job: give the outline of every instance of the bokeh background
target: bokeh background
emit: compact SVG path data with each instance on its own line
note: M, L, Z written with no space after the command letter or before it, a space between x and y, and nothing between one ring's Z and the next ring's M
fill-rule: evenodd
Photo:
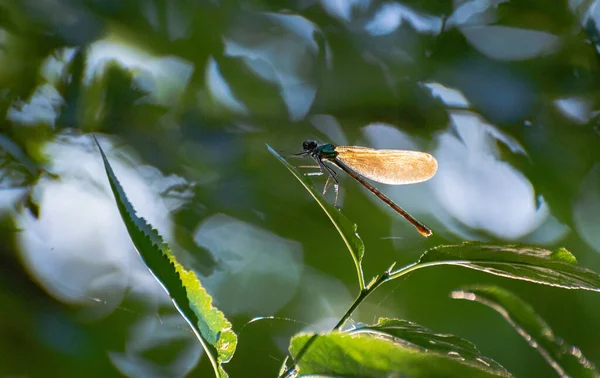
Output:
M340 203L345 214L356 223L366 246L364 265L367 280L392 265L413 263L428 247L471 240L568 248L584 266L600 273L600 3L588 0L437 0L433 1L325 0L270 1L136 0L0 0L0 377L156 377L211 376L211 369L193 335L139 259L122 224L90 133L97 135L138 214L149 220L164 236L185 266L194 269L241 336L237 352L227 369L231 376L276 376L291 335L302 330L326 330L340 318L358 291L354 266L344 244L325 215L298 182L266 149L267 143L284 155L301 151L302 140L385 148L412 149L430 152L439 160L439 173L428 183L402 187L379 186L384 192L435 231L428 240L352 180L343 176ZM355 321L372 322L381 316L409 319L436 331L467 337L518 377L550 377L555 373L499 315L476 304L449 299L449 292L465 284L492 283L516 292L542 315L558 335L579 347L590 360L600 366L600 297L598 293L577 292L506 280L459 268L443 267L422 270L382 287L356 312Z

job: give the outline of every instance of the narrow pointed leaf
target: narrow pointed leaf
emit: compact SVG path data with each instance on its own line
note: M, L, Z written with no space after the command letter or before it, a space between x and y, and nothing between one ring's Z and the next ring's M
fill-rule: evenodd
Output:
M218 377L228 377L221 365L230 360L235 350L237 343L237 336L232 330L232 325L219 310L212 306L212 299L202 286L199 279L193 271L187 270L178 262L167 244L163 241L161 236L142 218L137 216L98 142L96 141L101 153L106 171L119 211L133 243L147 267L169 295L177 309L188 323L203 346L210 358L216 373Z
M380 334L392 336L398 342L402 342L411 347L430 353L437 353L444 356L449 356L457 359L472 366L481 368L485 370L490 369L504 376L511 376L500 364L495 361L482 355L473 343L454 335L448 334L438 334L428 329L410 321L395 319L381 318L377 324L361 327L350 332L351 333L370 333L375 335Z
M271 147L267 145L268 150L295 176L309 193L316 201L327 215L342 238L350 252L356 267L359 281L360 289L364 289L364 275L362 269L362 260L364 253L364 245L360 237L357 232L357 226L346 217L336 208L324 199L322 195L315 189L311 181L290 164Z
M455 357L447 354L428 352L420 348L411 347L402 341L393 336L385 334L365 333L350 334L342 333L331 333L318 336L314 343L307 351L298 364L300 376L311 375L329 375L333 376L374 378L394 376L419 378L420 377L510 377L506 371L497 371L489 367L474 366ZM291 342L290 353L295 357L312 335L308 334L302 334L294 337Z
M600 374L592 362L585 358L580 350L554 335L547 323L537 314L531 306L510 292L494 286L476 286L452 292L452 298L465 299L481 303L500 313L519 334L525 338L529 345L536 349L557 373L562 377L576 377L599 378Z
M596 291L600 291L600 275L590 270L578 266L575 257L563 247L555 252L541 248L522 245L492 245L476 242L466 242L458 245L439 246L426 251L421 257L418 262L408 267L402 268L390 274L390 278L396 278L414 270L426 267L440 265L455 265L477 270L499 276L569 289L578 289Z

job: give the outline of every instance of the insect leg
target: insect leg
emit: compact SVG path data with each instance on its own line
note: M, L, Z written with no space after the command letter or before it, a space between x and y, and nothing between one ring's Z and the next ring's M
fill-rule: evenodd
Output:
M335 195L334 206L337 207L338 196L339 192L339 182L337 178L337 173L329 166L321 162L320 163L325 169L329 175L324 192L325 192L327 185L330 181L331 178L334 182L333 186L334 186Z
M293 158L301 158L305 157L309 155L307 152L299 152L301 153L296 153L288 155L288 157Z
M322 171L317 171L319 172L310 172L303 174L306 176L320 176L324 174Z
M337 207L338 198L339 190L339 184L336 178L336 182L334 184L335 195L334 206Z
M322 162L321 164L320 161L318 166L301 166L298 168L317 168L320 170L317 172L309 172L304 174L304 175L309 176L320 176L324 174L322 166Z
M331 181L331 176L328 176L328 177L324 186L323 192L323 196L325 196L327 191L327 189Z

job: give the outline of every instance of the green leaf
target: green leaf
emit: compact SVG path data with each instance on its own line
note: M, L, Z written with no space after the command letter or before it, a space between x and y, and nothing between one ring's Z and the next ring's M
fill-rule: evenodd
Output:
M437 334L432 331L413 322L398 319L380 318L378 324L361 327L350 332L353 333L361 333L382 334L392 336L399 342L405 342L407 346L422 350L423 352L436 353L446 356L452 356L468 364L485 370L489 368L506 376L510 375L502 366L495 361L481 354L474 344L466 340L456 336L448 334Z
M331 333L318 336L312 345L298 363L299 372L301 376L310 374L352 377L377 377L394 376L429 377L511 377L505 370L496 370L483 364L473 365L457 356L446 354L429 352L420 348L413 347L394 336L382 333L361 333L353 334ZM294 337L291 342L290 353L295 357L312 335L308 334L302 334Z
M232 325L219 310L212 306L212 299L205 290L194 272L186 269L178 263L167 244L163 242L162 237L142 218L137 216L97 140L96 141L102 156L105 168L119 211L134 245L148 268L169 295L175 306L191 327L207 353L218 377L228 377L221 365L231 360L237 344L237 336L232 330Z
M481 303L500 313L508 322L533 348L537 349L542 356L557 373L562 377L600 377L600 374L592 362L586 359L578 348L567 343L556 336L542 318L535 312L531 306L510 292L494 286L476 286L452 292L452 298L459 299L465 299Z
M492 245L476 242L466 242L458 245L439 246L426 251L421 257L417 263L390 273L390 279L399 277L414 270L430 266L445 265L455 265L477 270L499 276L569 289L579 289L595 291L600 291L600 275L590 270L577 266L575 257L565 249L561 248L555 252L541 248L521 245L508 245L504 246Z
M268 150L294 175L317 202L329 218L339 233L350 252L356 267L359 281L359 285L361 290L365 288L364 279L364 275L362 269L362 260L364 253L364 245L360 237L357 232L357 226L352 222L336 208L324 199L322 195L315 189L311 181L290 164L271 147L267 145Z

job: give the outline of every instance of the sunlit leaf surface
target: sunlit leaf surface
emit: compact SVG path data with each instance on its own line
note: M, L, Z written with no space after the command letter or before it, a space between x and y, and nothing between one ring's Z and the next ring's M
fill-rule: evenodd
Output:
M398 319L381 318L377 324L358 328L350 333L365 333L375 335L379 334L393 336L396 342L405 343L409 347L416 348L429 353L437 353L441 355L447 355L463 362L482 369L489 369L509 375L502 366L495 361L482 355L473 343L461 338L450 334L439 334L417 324L409 321Z
M458 299L465 299L481 303L500 313L509 323L532 347L536 349L549 364L562 377L600 377L600 373L591 361L587 360L579 349L556 336L545 321L537 314L531 306L510 292L500 288L491 286L476 286L452 292L452 297Z
M502 246L485 244L477 242L466 242L458 245L439 246L426 251L415 265L391 273L392 278L403 275L409 270L419 269L427 266L444 265L453 265L465 267L508 278L521 280L570 289L579 289L595 291L600 291L600 275L590 270L578 266L575 257L563 247L554 252L538 247L511 245Z
M360 288L364 288L364 276L362 270L362 260L364 253L364 245L360 237L357 232L357 226L347 218L337 209L323 198L323 196L316 190L311 182L306 176L302 174L273 149L267 144L268 151L277 157L280 162L296 177L321 207L334 225L351 253L356 267L359 280Z
M412 346L390 334L373 332L369 333L348 334L334 333L319 336L298 364L301 375L311 374L356 377L382 377L386 376L433 377L506 377L511 376L505 370L487 366L482 362L475 364L458 356L447 353L430 352L420 348ZM303 334L293 338L290 347L291 354L295 356L312 335Z
M107 175L121 215L133 243L147 267L169 295L177 309L190 325L210 357L219 376L228 377L221 364L230 361L237 344L237 336L232 330L232 325L218 309L212 306L212 299L202 286L194 271L185 269L176 259L167 244L163 242L162 237L142 218L137 216L99 144L98 144L103 160Z

